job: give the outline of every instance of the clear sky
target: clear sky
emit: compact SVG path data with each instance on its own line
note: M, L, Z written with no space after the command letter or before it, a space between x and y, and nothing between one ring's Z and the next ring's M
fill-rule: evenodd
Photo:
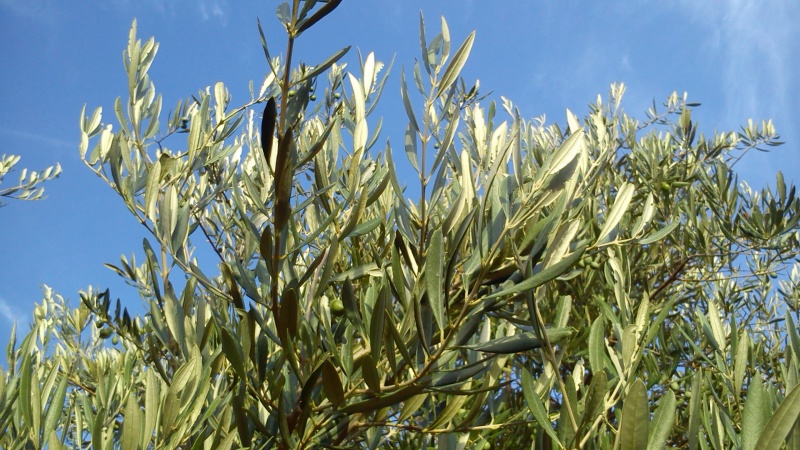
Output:
M640 117L654 99L660 105L672 91L687 92L690 100L704 105L693 113L703 131L736 130L749 119L772 119L786 144L767 154L753 153L737 166L741 178L756 188L774 182L774 174L781 169L789 181L800 182L800 123L796 107L800 102L800 1L784 0L585 1L392 1L346 0L333 14L299 40L296 56L312 65L348 44L354 46L345 61L357 62L357 48L387 62L395 55L395 63L379 111L386 118L383 134L396 144L401 143L405 117L399 98L399 74L403 67L410 68L419 54L419 10L424 11L429 37L439 32L439 16L447 18L454 48L473 30L478 30L471 57L462 74L469 81L480 79L482 92L494 91L491 98L510 97L527 117L544 116L563 125L566 107L579 115L613 82L622 81L629 87L623 105L628 113ZM285 42L274 13L278 2L218 0L85 0L77 3L52 0L0 0L0 153L22 154L20 166L38 170L58 162L64 167L62 177L46 184L48 199L35 203L12 201L0 210L0 346L6 344L13 319L25 330L35 302L41 300L41 286L46 283L77 306L78 291L90 285L107 288L126 305L138 309L139 297L102 264L135 253L141 262L143 230L107 185L93 175L78 158L79 116L82 106L104 106L106 121L113 121L113 100L127 92L121 57L132 19L138 18L139 38L154 36L161 45L150 74L157 90L163 94L165 114L180 100L220 80L228 86L236 106L249 100L248 81L259 84L267 70L255 22L260 17L272 52L279 55ZM5 184L16 181L12 173Z

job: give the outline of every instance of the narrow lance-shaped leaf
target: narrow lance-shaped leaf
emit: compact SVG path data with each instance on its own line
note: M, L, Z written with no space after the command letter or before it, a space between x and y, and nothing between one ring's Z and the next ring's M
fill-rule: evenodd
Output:
M566 272L566 270L579 260L585 250L585 246L581 246L572 253L560 261L544 269L525 280L517 284L498 291L486 297L488 299L500 297L507 295L516 295L535 288L542 285L547 282L552 280Z
M130 395L127 400L124 411L124 421L122 425L121 448L130 449L135 449L139 448L141 432L142 432L142 413L135 395Z
M322 366L322 377L323 389L327 398L336 406L342 404L344 400L344 390L338 373L334 365L329 360L325 360Z
M646 448L648 440L650 415L647 396L647 391L641 379L637 379L631 386L629 391L623 403L621 423L619 432L620 446L621 450L638 450Z
M473 44L475 36L475 31L472 31L456 52L446 68L442 77L439 81L437 88L437 98L442 95L458 77L467 60Z
M268 64L272 73L275 78L278 78L278 74L272 64L272 59L268 50L265 36L261 25L260 20L257 20L257 24L262 45L263 50Z
M792 390L784 399L781 404L766 424L763 432L759 438L755 448L766 450L777 450L781 448L787 435L795 425L800 414L800 384L798 384Z
M584 425L590 425L603 412L605 404L605 396L607 392L607 384L608 380L605 370L595 371L586 397L584 417L582 421Z
M51 436L51 433L55 430L64 411L67 386L67 377L63 376L62 375L54 395L50 399L45 415L44 426L44 431L42 435L44 440L49 440L52 445L56 445ZM54 370L58 370L57 366L52 369Z
M355 297L355 291L352 283L349 278L344 280L341 292L341 298L345 311L346 316L357 329L363 332L364 328L358 309L357 301Z
M741 434L742 450L753 450L761 447L756 447L758 441L767 422L770 412L769 407L766 403L766 399L763 386L760 378L760 374L757 370L754 375L750 380L746 396L743 415L743 422L749 425L743 428Z
M245 379L246 375L244 368L244 356L240 345L227 328L221 326L220 331L223 352L233 368L235 372L240 378Z
M592 324L590 328L588 342L588 351L589 361L592 371L596 373L603 370L605 365L604 362L605 362L604 323L602 316L598 316Z
M671 433L675 418L676 408L676 401L675 396L672 390L668 389L659 400L658 405L653 418L653 423L649 430L648 442L647 446L648 450L656 450L665 448L666 442Z
M389 294L388 280L382 287L380 292L377 297L370 321L370 349L373 360L377 361L381 361L381 346L383 339L385 320L385 310Z
M425 267L425 280L427 293L434 319L441 331L446 327L445 308L442 290L443 268L445 261L443 238L440 227L433 232L427 251Z
M542 400L536 392L534 388L536 380L525 366L522 371L521 382L524 397L532 414L539 425L555 443L555 447L559 448L563 447L557 435L552 427L552 423L548 415Z
M307 80L310 80L322 73L329 68L344 56L349 50L352 46L347 46L335 53L308 72L299 80L294 83L297 84L301 84Z
M408 93L407 86L405 79L404 71L401 71L400 78L401 92L401 96L404 106L406 112L409 119L409 124L412 129L416 132L420 131L411 103Z
M528 351L542 347L543 343L532 331L511 336L506 336L481 343L461 346L464 348L489 353L510 354ZM552 344L558 343L570 336L576 331L572 328L557 328L555 329L547 329L546 332L548 339Z
M300 22L295 30L294 37L299 36L303 32L318 22L333 11L343 0L329 0L318 10L307 19Z
M634 193L634 186L629 183L624 183L619 189L613 206L609 212L602 230L599 234L597 245L600 245L608 242L612 237L612 231L616 228L626 211L630 203Z

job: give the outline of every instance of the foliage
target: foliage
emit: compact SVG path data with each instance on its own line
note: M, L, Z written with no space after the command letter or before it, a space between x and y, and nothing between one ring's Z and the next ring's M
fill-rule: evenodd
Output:
M340 3L293 2L277 9L288 36L285 57L273 57L263 42L270 71L245 105L232 109L227 88L220 82L179 103L167 118L161 116L162 101L147 73L159 45L138 40L134 21L124 58L130 99L114 103L118 130L102 122L101 109L82 119L81 156L89 168L112 187L151 236L143 241L144 261L124 257L110 268L138 290L148 313L134 317L106 291L86 290L76 308L48 290L28 336L8 351L8 370L0 375L0 442L4 448L359 448L661 448L779 448L787 438L792 448L800 437L793 425L798 414L800 268L796 265L800 200L778 173L775 189L754 190L738 182L732 168L745 152L778 143L771 122L750 123L740 131L703 136L691 118L692 103L675 94L639 122L620 109L624 85L612 85L608 100L597 99L583 120L568 111L566 127L522 118L510 99L482 106L477 83L471 88L459 77L476 35L470 34L453 52L447 22L430 42L420 18L422 58L410 72L417 95L400 72L401 95L408 120L403 148L420 181L413 200L399 184L391 144L377 145L382 122L372 116L390 71L371 54L360 55L356 71L339 62L347 48L318 64L292 66L294 41Z
M40 185L42 182L54 179L58 177L61 171L61 165L57 164L46 168L43 172L29 171L23 168L20 173L19 180L16 186L0 188L0 198L13 198L23 200L37 200L42 198L44 193L44 188ZM0 184L5 177L21 159L19 155L8 155L4 154L0 159ZM4 205L0 200L0 206Z

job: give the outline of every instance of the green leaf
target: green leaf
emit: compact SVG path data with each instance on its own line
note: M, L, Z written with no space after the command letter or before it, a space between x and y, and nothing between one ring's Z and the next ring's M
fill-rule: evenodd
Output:
M441 228L437 228L434 232L430 240L425 260L425 285L433 316L441 332L447 325L445 314L445 308L442 289L443 275L445 259L443 238Z
M586 396L584 417L582 422L588 426L598 417L602 414L605 408L605 397L607 390L608 379L605 371L600 370L594 374Z
M400 403L418 394L423 390L422 386L416 385L409 385L391 393L350 404L340 410L346 414L373 412L373 411Z
M303 32L318 22L333 11L343 0L329 0L318 10L310 17L302 21L298 24L294 34L295 37L300 35Z
M161 165L160 158L152 164L148 170L147 180L144 197L145 201L144 208L147 219L148 218L154 223L156 223L156 203L159 195L161 174Z
M620 444L621 450L637 450L646 448L648 440L650 415L646 388L641 379L637 379L631 386L623 403L621 423L619 432Z
M490 353L507 354L518 353L528 351L541 347L545 344L538 338L534 332L527 332L511 336L507 336L476 344L466 345L462 346L462 348ZM572 328L557 328L546 330L547 336L552 345L560 342L572 335L576 331Z
M402 423L414 414L420 412L420 409L425 401L431 394L420 394L413 397L403 403L403 407L400 415L398 419L398 423Z
M764 427L764 431L759 438L755 448L766 450L777 450L781 448L787 436L794 426L800 413L800 384L797 384L785 398Z
M734 394L737 400L740 398L743 385L745 372L746 368L749 364L749 351L750 347L749 336L746 329L743 329L739 337L734 360L734 369L733 384ZM731 330L732 337L735 330Z
M353 267L336 275L331 278L331 281L338 282L343 281L348 278L354 280L367 276L371 276L380 277L382 274L380 269L374 261L360 266Z
M536 392L534 388L536 381L526 366L522 371L521 382L524 396L529 409L538 423L547 434L554 442L557 449L563 447L557 435L552 427L552 422L548 415L544 405L540 397Z
M747 426L742 428L741 441L743 450L753 450L760 447L756 447L758 438L760 437L768 419L770 412L762 383L760 379L760 375L757 371L750 381L748 386L742 419Z
M347 277L342 286L341 295L341 299L345 310L345 314L348 319L356 328L358 330L363 332L364 328L355 295L355 291L351 281Z
M680 223L680 222L676 220L667 225L663 228L653 233L646 237L637 241L641 245L647 245L658 241L664 238L670 234Z
M33 398L32 385L35 384L38 386L38 379L32 380L34 376L33 371L32 357L29 345L23 344L22 349L24 356L19 371L21 372L19 394L19 404L22 415L23 423L33 430L38 430L38 427L34 427L34 414L39 414L39 411L33 411ZM26 339L29 343L33 336L29 335Z
M374 360L368 355L364 355L360 361L362 370L362 374L369 389L376 393L381 393L381 379Z
M657 409L654 414L652 427L650 427L648 438L648 450L656 450L665 448L665 444L672 431L672 428L675 420L676 406L676 401L675 396L672 390L668 389L659 400Z
M246 375L244 367L244 356L241 347L237 341L226 327L220 327L220 334L222 342L222 348L226 358L231 364L237 375L242 379L246 379Z
M475 30L468 35L468 36L453 56L453 58L445 69L443 74L437 85L436 97L441 96L443 92L450 88L451 84L456 81L469 56L475 37Z
M375 302L370 321L370 350L373 360L377 361L381 361L381 345L383 340L386 304L388 303L390 294L388 284L383 284Z
M360 188L357 193L358 203L350 209L350 214L345 224L342 228L339 234L339 241L343 241L347 237L353 232L363 216L365 211L368 197L368 193L366 192L366 188Z
M564 141L548 160L546 165L538 176L541 180L547 180L546 189L556 191L561 189L577 168L578 157L584 146L584 133L582 129L577 132L572 134Z
M596 373L604 370L605 366L605 348L604 333L605 333L603 317L600 314L594 321L590 328L588 340L588 353L590 365L592 372Z
M257 19L257 24L264 54L273 76L278 79L278 74L272 64L272 59L269 53L268 48L263 30L259 19Z
M294 85L299 85L303 83L307 80L311 80L325 71L338 61L350 50L351 46L347 46L329 57L318 65L314 66L314 68L305 74Z
M454 396L450 396L444 408L438 414L434 422L427 427L427 429L432 430L441 428L447 425L459 412L464 404L471 397L467 395L458 395Z
M563 274L574 264L579 260L587 246L583 245L560 261L542 270L518 284L499 290L486 297L486 299L490 299L510 295L516 296L527 291L530 291Z
M490 361L480 361L463 366L453 370L443 371L439 372L423 378L422 382L432 381L432 386L437 387L446 387L462 383L471 379L487 369L490 365Z
M325 360L322 366L322 377L323 389L327 398L333 405L338 406L344 402L344 390L338 373L335 367L329 360Z
M135 450L141 448L140 443L140 438L142 435L142 412L135 395L131 394L128 398L124 410L124 420L122 424L122 434L120 442L122 449L128 449Z
M404 74L404 71L401 71L400 77L401 91L401 96L404 106L407 115L409 120L409 125L417 134L420 130L411 103L408 93L407 87ZM390 162L390 165L392 161L390 157L386 159Z
M428 54L428 46L426 40L426 36L422 11L420 11L419 34L420 39L421 55L425 66L428 73L431 74L431 64L427 56Z
M596 245L601 245L606 243L613 239L612 233L616 228L626 211L633 197L635 190L633 185L626 182L619 189L614 204L608 214L601 232L599 233Z
M67 386L67 377L61 375L59 383L54 394L50 399L45 416L44 426L42 436L44 440L49 440L49 442L53 442L52 438L53 434L52 433L56 428L65 409L65 402ZM57 372L59 368L58 366L54 366L52 371Z
M408 124L404 136L404 147L407 158L413 169L418 173L420 172L419 156L418 151L416 133L411 124Z
M704 378L701 371L693 373L693 378L691 396L689 403L689 430L688 428L689 446L690 449L696 449L698 440L701 418L701 406L703 402L702 387Z

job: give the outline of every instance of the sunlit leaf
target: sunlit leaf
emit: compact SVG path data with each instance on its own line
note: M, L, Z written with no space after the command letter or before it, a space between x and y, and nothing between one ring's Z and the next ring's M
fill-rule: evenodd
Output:
M648 443L650 412L648 404L647 391L642 381L638 378L631 386L623 402L621 422L619 433L620 447L623 450L634 450L646 448Z
M755 446L756 449L775 450L782 448L785 439L794 426L800 413L800 384L797 384L783 400L764 427L764 431L761 434Z

